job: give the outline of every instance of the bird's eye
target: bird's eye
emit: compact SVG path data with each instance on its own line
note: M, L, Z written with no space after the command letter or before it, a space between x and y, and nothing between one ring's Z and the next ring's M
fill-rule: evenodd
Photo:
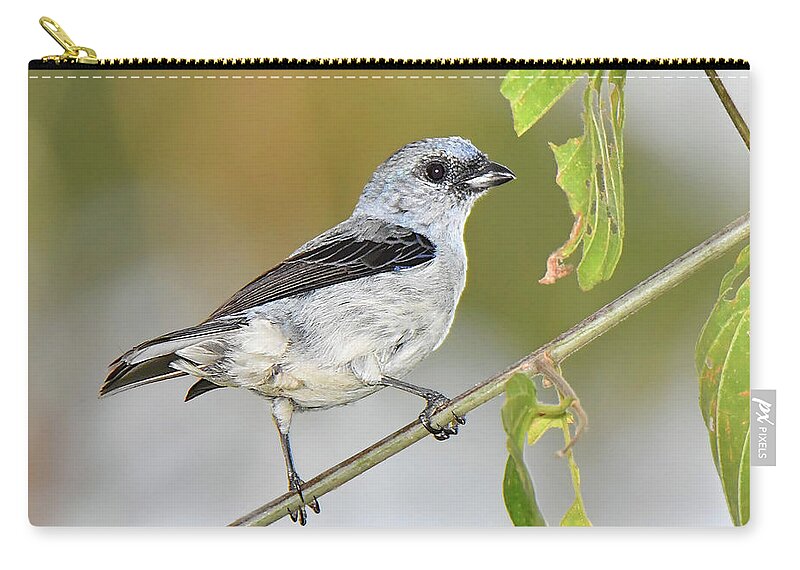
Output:
M445 177L446 173L446 168L444 164L437 161L435 161L428 164L425 170L426 176L430 181L435 182L439 182Z

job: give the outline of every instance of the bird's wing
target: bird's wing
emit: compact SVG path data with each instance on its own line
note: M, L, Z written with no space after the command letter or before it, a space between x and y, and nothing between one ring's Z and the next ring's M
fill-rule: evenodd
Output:
M209 321L237 314L260 305L280 299L305 293L328 286L374 275L415 267L433 260L436 248L428 238L407 228L374 220L364 220L362 224L341 224L308 243L283 262L265 273L239 291L209 317Z
M185 374L172 368L175 352L185 347L232 332L246 322L246 317L239 314L262 304L336 284L382 273L412 268L431 261L435 256L435 247L428 238L409 229L372 219L355 220L351 219L320 235L303 246L282 263L267 272L239 291L204 322L192 327L172 332L138 345L121 356L110 365L109 373L100 393L105 395ZM187 395L187 400L214 388L200 381Z

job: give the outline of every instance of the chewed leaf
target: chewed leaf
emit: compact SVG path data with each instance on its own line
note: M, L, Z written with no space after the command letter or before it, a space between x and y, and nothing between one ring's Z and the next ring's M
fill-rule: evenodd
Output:
M610 114L610 119L613 131L614 143L618 149L619 163L620 172L623 165L623 158L624 154L622 133L624 125L625 114L624 101L624 88L626 81L626 70L610 70L608 78L608 82L611 87L611 92L609 96L611 105Z
M699 377L699 399L702 415L708 431L712 456L720 478L732 520L735 525L744 525L749 519L749 475L750 405L749 401L750 381L750 278L745 276L749 268L749 245L739 255L734 266L723 278L718 299L701 333L696 350L696 366Z
M500 88L502 95L509 100L513 116L515 131L519 137L530 128L564 95L580 76L585 75L586 71L578 70L513 70L508 72Z
M586 181L590 179L593 167L593 161L591 143L587 144L585 136L570 139L561 146L549 143L556 160L558 169L556 181L566 194L571 211L575 215L586 212L589 204L589 189Z
M621 159L619 153L619 146L614 137L614 125L608 125L610 118L603 112L602 85L599 74L591 81L586 91L584 101L585 108L584 117L585 135L591 139L594 167L589 185L590 189L590 197L587 215L587 224L583 242L583 256L577 272L579 284L583 290L589 290L598 283L611 277L621 254L622 246L622 227L621 217L622 211L619 205L622 199ZM621 124L618 129L621 135Z
M570 273L571 268L564 261L582 244L583 250L577 272L579 285L585 290L589 290L599 282L610 279L621 256L624 233L623 152L624 98L625 71L613 70L608 73L608 96L604 99L602 91L602 71L590 71L589 81L584 93L584 133L581 137L570 139L562 145L551 144L558 167L556 181L565 193L575 221L567 241L548 257L547 272L539 283L550 284Z

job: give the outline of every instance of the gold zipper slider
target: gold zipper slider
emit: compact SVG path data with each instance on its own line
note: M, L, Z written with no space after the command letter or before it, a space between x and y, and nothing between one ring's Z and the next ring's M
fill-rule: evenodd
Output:
M46 56L41 59L44 61L67 62L72 63L95 64L99 63L96 53L93 49L76 45L62 28L55 21L48 17L43 17L39 19L39 23L56 42L66 51L61 55Z

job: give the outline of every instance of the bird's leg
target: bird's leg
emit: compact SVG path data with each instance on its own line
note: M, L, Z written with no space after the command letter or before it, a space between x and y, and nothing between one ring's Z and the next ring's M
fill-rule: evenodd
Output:
M306 502L301 488L304 482L299 476L294 468L288 434L285 434L279 430L280 438L285 461L286 465L289 490L297 493L301 500L302 504L298 511L290 511L290 516L293 522L299 521L301 525L305 526L307 518L305 506ZM319 503L315 497L308 505L317 515L320 511Z
M281 445L286 467L289 490L297 493L301 501L301 507L296 511L290 511L289 514L293 522L299 521L303 527L306 523L307 519L306 508L306 502L301 488L304 482L298 475L294 465L289 438L289 428L293 407L290 401L284 398L279 398L273 401L273 418L278 429ZM313 499L308 505L315 513L319 514L320 508L317 499Z
M379 384L394 388L416 395L425 399L427 404L425 408L419 416L420 421L425 428L438 440L445 440L458 433L458 426L466 423L466 419L453 413L454 420L441 428L437 428L432 425L432 417L442 408L449 404L450 400L440 393L430 389L418 386L393 378L383 375Z

